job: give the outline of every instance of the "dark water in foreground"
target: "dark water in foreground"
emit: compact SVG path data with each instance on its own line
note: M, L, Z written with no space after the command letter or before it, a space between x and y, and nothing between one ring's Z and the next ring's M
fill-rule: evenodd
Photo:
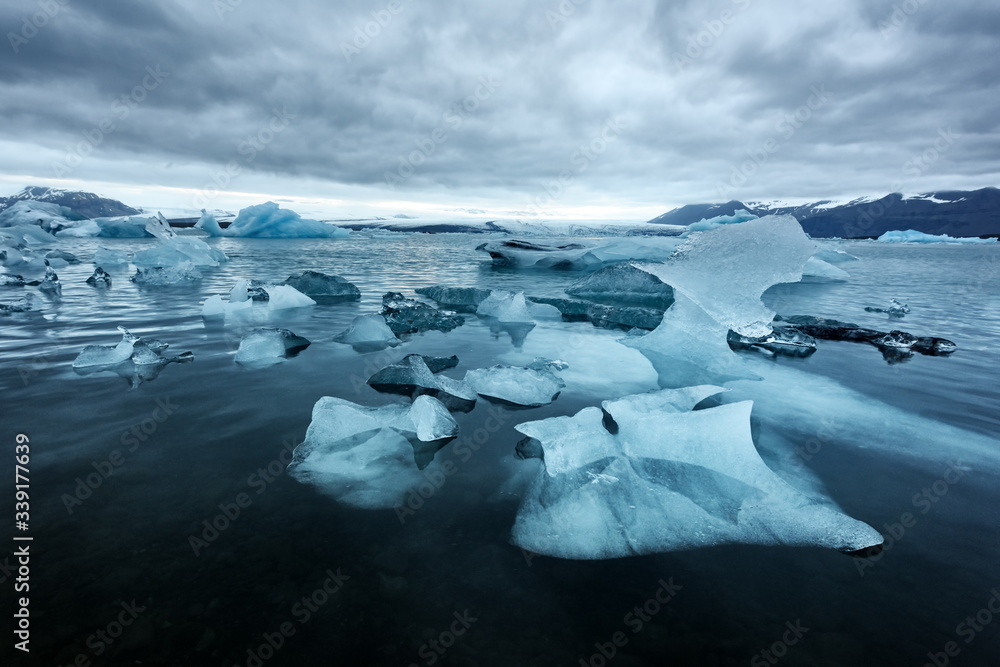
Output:
M767 379L735 390L754 399L763 456L780 471L804 468L846 512L895 538L880 560L865 563L828 550L734 546L611 561L570 562L526 554L508 543L522 482L538 465L513 458L519 422L572 413L603 399L655 388L655 372L615 341L622 333L595 329L588 323L540 322L520 350L473 316L453 333L416 335L392 352L363 355L330 341L355 315L376 310L382 292L442 283L525 289L529 294L558 296L575 275L494 270L474 248L482 237L416 236L328 241L218 240L232 259L194 288L138 289L119 272L106 295L83 284L91 265L59 269L65 292L38 317L3 318L0 325L4 489L0 499L1 563L12 563L14 434L31 437L30 656L13 650L14 575L0 571L3 664L57 665L482 665L923 665L934 655L939 664L991 665L1000 651L1000 587L1000 382L1000 248L848 244L863 261L840 265L853 276L848 283L811 282L773 288L764 299L779 312L815 314L887 329L885 316L862 311L895 296L913 308L899 328L956 341L960 350L948 358L919 357L890 367L873 347L821 341L819 352L805 360L751 361ZM441 449L432 472L447 460L455 474L428 477L435 489L409 513L351 510L282 474L286 449L302 440L316 399L327 394L370 405L394 401L356 382L391 360L413 353L460 356L457 378L469 368L550 356L570 361L566 391L549 407L501 413L502 428L486 437L489 402L458 418L464 438ZM238 277L279 280L306 267L344 275L363 290L361 303L317 306L273 321L314 341L301 355L275 367L249 371L232 362L241 329L205 325L199 307L207 295L227 291ZM114 375L77 376L69 365L85 344L114 344L118 324L194 353L194 363L172 366L134 391ZM86 241L73 250L86 259L100 245L136 250L147 241ZM77 482L108 468L115 471L86 494ZM823 447L807 460L793 460L810 439ZM812 418L819 412L842 426L826 430ZM22 288L1 288L0 302L16 299ZM664 600L663 583L675 585L670 602ZM206 539L195 555L190 536ZM859 434L852 424L880 425ZM960 458L959 477L947 471ZM223 529L205 533L213 519Z

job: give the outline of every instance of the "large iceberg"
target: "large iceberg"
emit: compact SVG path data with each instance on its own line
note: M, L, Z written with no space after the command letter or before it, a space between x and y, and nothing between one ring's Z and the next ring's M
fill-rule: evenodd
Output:
M754 447L750 425L751 401L693 410L699 402L723 390L718 387L698 386L631 396L602 403L603 409L585 408L572 417L557 417L518 425L516 429L538 443L544 461L521 506L512 531L513 543L532 552L569 559L601 559L666 552L732 543L784 546L823 546L850 553L882 545L883 538L876 530L841 513L832 501L806 496L787 484L765 465Z
M969 244L978 244L993 243L997 242L997 238L959 237L952 237L946 234L938 235L933 235L913 230L895 230L886 232L877 238L877 242L890 243L946 243Z
M262 204L252 206L242 209L232 223L225 229L221 228L213 215L203 210L201 218L196 226L212 236L260 238L340 238L350 236L348 230L315 220L305 219L294 211L280 208L276 203L268 201Z
M698 222L692 223L687 226L687 231L681 236L687 236L692 232L703 231L707 231L729 224L737 224L757 219L758 216L744 209L740 209L735 211L733 215L724 215L706 219L703 219Z
M36 226L47 232L55 233L64 228L71 227L76 223L67 218L73 214L69 208L52 203L30 200L19 200L0 213L0 227L29 226Z
M304 442L297 447L288 469L289 475L300 482L312 484L345 505L367 509L387 509L402 505L411 490L428 482L420 470L431 463L436 447L458 434L457 424L442 404L431 396L420 396L410 406L395 404L378 407L366 407L333 397L323 397L315 404ZM431 456L425 456L427 443L431 445Z

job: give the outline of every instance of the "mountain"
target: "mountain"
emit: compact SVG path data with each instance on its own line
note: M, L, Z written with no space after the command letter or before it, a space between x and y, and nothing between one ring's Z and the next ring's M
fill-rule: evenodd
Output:
M76 191L68 191L36 186L28 186L18 193L9 197L0 197L0 211L4 210L19 200L32 200L53 203L71 209L75 218L82 219L128 215L138 215L141 211L126 205L119 201L102 197L93 193Z
M677 208L649 221L656 224L686 225L709 217L728 215L741 208L760 216L774 214L791 214L797 218L805 231L813 237L867 238L879 236L887 231L912 229L930 234L947 234L951 236L1000 236L1000 189L990 187L972 191L945 191L905 196L899 193L893 193L880 198L866 197L847 202L820 201L804 204L790 204L782 202L748 202L732 201L721 204L696 204Z

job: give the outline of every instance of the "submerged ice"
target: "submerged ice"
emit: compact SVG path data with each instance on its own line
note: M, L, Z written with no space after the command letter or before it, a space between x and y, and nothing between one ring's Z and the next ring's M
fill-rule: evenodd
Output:
M516 429L539 444L544 461L520 508L512 532L513 543L532 552L570 559L601 559L647 554L733 543L792 546L823 546L850 553L882 544L882 536L872 528L841 513L833 503L798 493L766 466L755 449L750 431L751 401L693 410L699 402L723 390L719 387L701 386L631 396L602 403L603 410L591 406L570 417L557 417L518 425Z
M136 336L120 325L118 329L122 334L122 340L115 345L87 345L79 354L72 364L74 371L81 375L107 371L113 372L128 381L133 389L137 387L143 382L155 379L163 368L169 364L188 362L194 359L192 353L188 352L172 357L163 356L168 345L156 339Z

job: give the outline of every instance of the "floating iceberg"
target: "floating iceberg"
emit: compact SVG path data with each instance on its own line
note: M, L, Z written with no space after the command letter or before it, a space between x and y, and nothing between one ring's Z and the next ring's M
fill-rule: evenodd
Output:
M310 345L310 341L298 335L287 329L273 328L258 328L243 336L240 342L235 358L236 363L252 367L262 367L279 363L288 357L293 357Z
M490 368L469 370L463 380L476 393L487 398L496 399L516 405L531 407L536 407L551 403L565 386L565 382L549 370L497 365Z
M561 313L554 306L526 301L523 292L513 292L505 290L493 290L488 297L479 304L476 311L478 315L492 317L502 323L531 323L537 319L561 319Z
M817 277L829 280L848 280L850 276L847 272L825 261L812 256L806 261L802 271L803 276Z
M75 255L69 252L62 250L52 250L45 254L44 258L50 262L57 261L61 261L67 264L75 264L80 263L80 259Z
M12 274L0 274L0 286L25 286L25 281L23 276Z
M315 299L335 300L360 300L361 294L356 286L340 276L330 275L308 269L297 276L291 276L281 284L293 287L302 293Z
M420 396L409 406L394 404L378 407L365 407L335 397L323 397L315 404L304 442L295 449L293 459L288 468L289 475L300 482L312 484L345 505L366 509L388 509L402 505L410 491L428 482L420 470L430 464L437 447L458 433L457 424L442 404L430 396ZM431 444L430 457L426 456L425 443Z
M826 248L822 248L813 255L815 258L831 264L843 263L853 261L858 261L857 257L841 250Z
M600 300L610 300L616 303L624 302L658 307L662 310L668 308L673 301L673 289L652 274L636 267L629 262L624 262L611 265L598 270L591 274L576 281L566 288L566 293L580 298Z
M397 345L401 342L386 324L384 318L378 314L366 314L354 318L347 329L333 338L335 342L350 344L359 352L374 351Z
M554 246L518 240L491 242L479 245L476 249L490 254L494 266L513 268L538 268L583 271L594 270L609 264L631 260L662 261L668 258L683 240L679 237L648 237L638 241L625 238L590 247L575 243Z
M750 429L751 401L692 411L699 402L723 390L717 387L701 386L632 396L602 403L603 409L585 408L572 417L557 417L518 425L516 429L538 443L543 453L543 463L519 510L512 532L513 542L525 550L568 559L603 559L665 552L733 543L781 546L824 546L851 554L882 544L883 538L876 530L841 513L831 500L824 502L797 492L764 464L754 446Z
M98 266L90 277L86 279L86 283L96 287L110 288L112 284L112 279L110 275L99 266Z
M997 238L988 238L984 239L976 237L952 237L946 234L940 235L933 235L913 230L905 230L903 231L888 231L877 238L877 242L890 243L947 243L970 244L978 244L993 243L997 242Z
M201 218L196 226L212 236L260 238L341 238L350 236L348 230L315 220L305 219L295 212L287 209L282 209L275 203L270 201L242 209L232 223L225 229L221 228L213 215L203 210Z
M201 280L203 276L193 263L189 261L183 261L178 264L166 267L137 268L136 273L130 277L130 281L140 286L153 287L171 286L181 284L189 284Z
M39 227L46 232L53 233L76 224L67 217L73 214L70 209L53 203L30 200L19 200L0 213L0 227L31 226Z
M122 333L122 339L116 346L98 345L87 345L72 363L73 370L81 375L107 371L113 372L129 381L131 387L136 389L142 382L155 379L163 368L170 363L180 363L193 361L192 353L186 352L174 357L164 357L163 353L169 345L155 339L136 337L123 327L119 326L118 330Z
M445 313L431 306L413 299L407 299L401 293L389 292L383 295L383 305L380 311L390 329L396 334L413 333L428 330L450 331L464 323L464 317Z
M492 290L477 288L461 288L441 286L430 286L413 290L418 294L428 297L446 308L463 312L475 312L480 303L492 294Z
M257 281L239 280L230 292L228 302L218 295L212 295L203 303L202 316L206 318L221 317L237 317L245 319L268 319L278 311L315 305L315 301L292 287L285 285L265 285ZM267 298L253 297L257 290L261 290Z
M813 337L790 328L775 327L770 335L754 338L743 336L734 332L730 331L728 337L728 343L731 349L753 350L763 353L767 356L781 355L779 356L805 357L810 355L816 351L816 341Z
M210 246L200 238L189 236L179 236L170 227L165 218L158 214L156 218L148 218L144 229L157 238L159 242L157 246L135 253L131 262L138 267L165 267L174 266L189 261L199 268L216 267L229 259L222 250Z
M447 361L411 354L377 372L368 379L367 383L377 391L412 396L429 395L438 398L451 410L466 412L473 408L477 399L477 394L466 382L435 374L451 366ZM434 368L428 364L429 359Z

